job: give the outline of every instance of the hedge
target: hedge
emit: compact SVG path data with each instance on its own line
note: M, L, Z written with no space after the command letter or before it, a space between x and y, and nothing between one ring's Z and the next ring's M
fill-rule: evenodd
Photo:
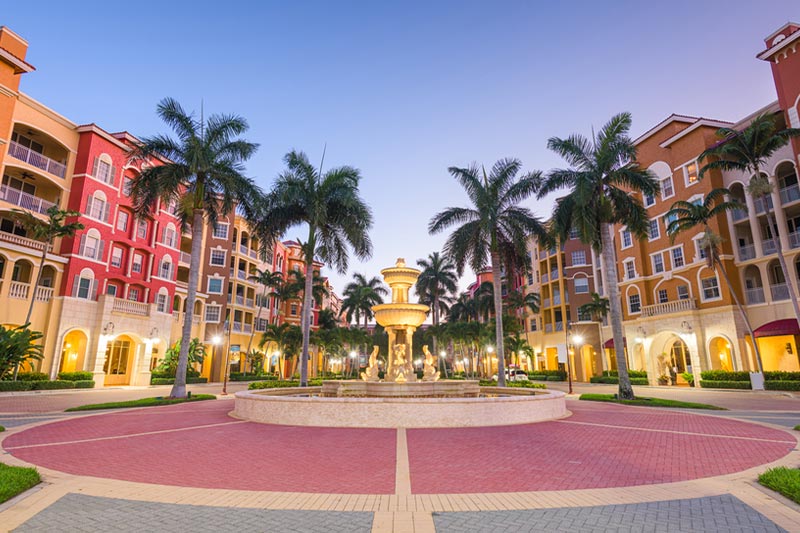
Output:
M594 376L590 377L590 383L613 384L619 384L619 378L615 376L605 376ZM646 377L635 377L631 376L630 381L631 385L647 385L650 383Z
M800 381L792 380L774 380L770 381L765 381L764 385L766 390L783 390L800 391Z
M75 388L93 388L95 387L95 383L93 380L89 379L90 380L76 380L72 382L75 384Z
M151 377L150 385L170 385L174 384L175 378L167 378L155 377ZM204 377L187 377L186 382L188 384L208 383L208 379Z
M34 382L28 381L0 381L0 392L17 391L25 391L32 390Z
M748 377L748 381L732 381L712 380L708 380L704 379L700 381L701 388L717 388L740 389L751 389L751 384Z
M78 371L76 372L61 372L57 375L59 380L72 381L88 381L93 380L93 373L88 371Z
M719 370L708 370L701 372L701 380L708 381L723 381L727 382L734 381L745 381L749 383L750 379L748 372L740 371L735 372Z
M275 388L283 388L298 387L300 386L299 381L277 380L271 380L267 381L261 381L249 383L248 390L253 390ZM322 386L322 378L316 378L314 379L309 379L309 386Z
M800 372L774 371L770 371L768 372L764 372L765 377L765 381L800 381Z
M48 381L49 379L48 375L44 373L38 372L19 372L17 376L17 381Z
M276 380L279 378L275 375L271 374L264 374L260 375L256 374L230 373L229 378L230 381L259 381Z
M647 372L640 370L628 370L628 374L630 378L647 378ZM608 370L603 372L603 377L618 377L618 370Z
M551 375L547 376L546 381L564 381L566 380L566 376L565 374L562 374L558 375Z
M39 381L33 382L33 390L52 390L67 389L71 389L75 388L75 381L54 380L56 381Z

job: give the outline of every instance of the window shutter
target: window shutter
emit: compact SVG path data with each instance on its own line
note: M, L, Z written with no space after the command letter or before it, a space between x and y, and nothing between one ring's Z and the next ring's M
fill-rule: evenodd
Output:
M98 174L98 171L99 157L95 157L94 159L93 166L92 176L97 178Z
M78 293L78 289L80 280L80 278L77 274L74 278L73 283L72 293L72 297L77 297Z
M110 208L110 204L106 202L105 204L104 202L104 211L102 215L102 219L104 222L108 222L109 220Z
M90 291L89 299L94 300L96 300L98 291L99 280L96 279L92 281L91 286L91 293Z
M84 255L86 236L86 234L82 234L81 237L79 249L78 253L82 256ZM77 276L76 279L77 281Z
M87 199L85 214L91 216L93 202L94 198L93 196L89 196Z
M114 184L116 172L116 168L112 165L110 170L110 174L108 179L108 183L112 185Z
M96 251L96 255L95 259L99 261L102 261L104 247L105 241L101 240L99 240L98 245Z

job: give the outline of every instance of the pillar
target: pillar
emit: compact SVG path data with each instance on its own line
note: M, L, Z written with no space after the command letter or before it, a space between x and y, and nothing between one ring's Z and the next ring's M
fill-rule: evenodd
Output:
M763 248L760 227L757 216L756 210L752 196L748 192L744 195L747 209L748 219L751 231L751 235L755 246L755 252L757 257L763 257ZM737 245L737 251L738 249L738 243Z
M106 359L106 353L108 346L108 341L112 338L102 334L99 336L97 349L94 360L93 377L96 387L102 387L104 384L105 374L104 367Z

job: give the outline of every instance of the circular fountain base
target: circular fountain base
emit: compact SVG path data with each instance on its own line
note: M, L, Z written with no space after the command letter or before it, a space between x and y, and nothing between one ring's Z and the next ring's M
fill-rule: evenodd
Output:
M340 381L324 383L321 387L270 389L235 393L235 407L232 415L245 420L269 424L325 427L408 428L474 427L525 424L568 417L564 392L514 388L480 387L473 381L451 381L396 383Z

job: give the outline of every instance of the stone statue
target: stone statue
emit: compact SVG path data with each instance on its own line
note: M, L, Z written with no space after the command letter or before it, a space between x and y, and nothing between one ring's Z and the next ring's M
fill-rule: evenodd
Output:
M422 349L425 357L424 361L423 374L422 381L437 381L440 376L440 372L435 369L434 362L434 357L430 352L427 345L423 345Z
M374 345L373 350L369 358L369 362L368 366L365 371L361 373L361 379L365 381L379 381L379 370L377 360L379 349L379 345Z
M393 360L391 368L391 375L388 376L390 381L400 382L415 381L416 377L411 367L406 360L406 344L395 344L393 348Z

